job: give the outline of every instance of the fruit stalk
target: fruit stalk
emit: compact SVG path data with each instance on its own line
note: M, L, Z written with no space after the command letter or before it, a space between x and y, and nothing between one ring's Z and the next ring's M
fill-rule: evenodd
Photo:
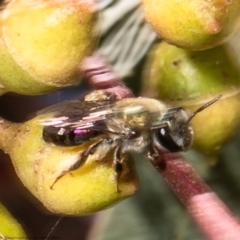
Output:
M80 69L83 73L83 75L87 80L90 85L96 90L103 89L111 93L116 94L119 98L123 98L132 97L134 96L130 89L127 87L120 77L116 75L111 66L103 56L102 56L97 52L90 57L86 57L83 61L80 67Z
M221 239L237 239L240 235L240 226L239 221L231 212L227 207L218 197L200 178L193 168L187 163L182 155L177 153L160 154L163 160L161 164L156 167L161 174L171 187L174 192L187 209L200 228L207 237L207 238L216 240Z

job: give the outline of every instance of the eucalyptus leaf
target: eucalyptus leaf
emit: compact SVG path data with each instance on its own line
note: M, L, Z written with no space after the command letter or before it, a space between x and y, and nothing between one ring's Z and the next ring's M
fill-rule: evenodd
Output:
M148 23L146 23L142 9L140 0L97 0L98 5L101 13L100 28L101 38L99 50L113 65L115 71L117 72L119 76L124 77L128 76L141 59L145 56L154 41L156 41L157 37L156 33L151 28Z

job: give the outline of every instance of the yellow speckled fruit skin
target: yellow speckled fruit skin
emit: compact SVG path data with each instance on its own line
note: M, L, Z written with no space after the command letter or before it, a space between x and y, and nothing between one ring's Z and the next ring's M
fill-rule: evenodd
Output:
M73 147L60 147L45 142L42 138L42 126L39 125L39 119L37 118L23 124L20 129L17 135L16 140L12 143L11 148L8 152L12 160L17 173L23 183L33 195L43 203L47 209L55 213L67 215L83 215L93 213L103 209L114 203L135 193L138 187L138 182L133 162L129 155L126 155L123 164L123 172L120 177L119 182L119 186L120 192L117 192L116 175L112 165L113 161L113 154L111 151L104 159L100 159L95 155L90 155L86 162L78 169L67 174L57 181L51 190L51 187L56 179L74 159L78 159L81 153L91 145L94 141L89 141L84 144Z
M224 96L216 103L210 107L206 109L200 113L192 120L192 124L194 129L194 141L193 148L201 151L209 155L213 155L218 152L222 145L224 143L234 134L240 122L240 93L230 96ZM188 111L192 112L201 106L203 104L197 104L197 101L195 105L189 105L191 104L185 106Z
M95 27L97 18L96 3L92 0L85 1L85 0L72 1L62 0L47 1L41 0L31 0L27 1L23 0L12 0L1 13L0 18L0 83L9 91L27 95L33 95L40 94L58 89L67 86L79 83L81 79L78 67L83 58L91 54L97 46L98 39Z
M186 0L143 0L143 5L147 21L148 21L156 32L166 41L174 45L193 50L202 50L214 47L221 44L229 39L239 27L240 23L240 1L236 0L211 0L207 1L203 0L196 0L192 1Z
M22 228L20 224L16 221L2 204L0 204L0 235L1 239L21 239L25 239L27 240L28 238Z
M149 62L149 66L147 70L151 74L148 80L156 86L154 88L161 97L161 99L174 102L175 101L183 101L187 100L200 99L204 100L208 95L213 97L219 94L229 95L239 91L240 85L240 72L238 56L236 55L235 51L230 44L225 44L215 48L204 51L196 52L198 51L190 51L176 47L165 42L156 45L152 52L152 56Z
M156 45L149 57L148 63L146 67L145 76L146 81L145 86L146 94L160 99L173 106L182 106L191 113L207 102L222 93L222 98L217 102L194 117L191 122L194 128L194 140L193 147L198 150L211 155L218 151L222 144L228 140L234 133L240 122L240 71L238 57L234 52L230 44L225 44L215 48L199 52L195 52L182 49L163 42Z

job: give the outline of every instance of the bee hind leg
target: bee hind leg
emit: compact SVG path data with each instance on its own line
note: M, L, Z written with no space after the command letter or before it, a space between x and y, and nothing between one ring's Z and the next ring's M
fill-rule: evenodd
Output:
M81 154L79 158L74 164L69 167L69 169L65 170L58 176L50 187L50 189L54 190L53 189L53 187L59 179L60 179L65 175L70 172L76 170L83 165L86 161L89 155L91 155L95 153L97 149L97 147L105 140L101 140L98 142L93 144Z
M112 101L117 100L117 95L114 93L108 92L105 90L95 90L91 92L84 97L84 101L89 101L93 102L100 101Z
M123 168L121 154L121 148L119 147L118 146L115 150L114 154L113 167L115 171L116 188L117 192L119 193L121 192L119 188L119 180L123 170Z

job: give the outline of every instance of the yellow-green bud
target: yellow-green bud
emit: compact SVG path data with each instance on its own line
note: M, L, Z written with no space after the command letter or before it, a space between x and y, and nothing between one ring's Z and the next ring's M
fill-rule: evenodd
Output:
M145 12L147 21L150 23L153 28L163 39L172 44L181 47L194 50L201 50L211 48L226 42L239 27L240 25L240 1L236 0L226 1L228 0L196 0L192 1L186 0L143 0L143 5Z
M39 123L39 116L23 124L14 124L5 121L4 137L0 137L5 140L1 147L4 151L10 155L16 171L22 182L33 195L42 202L47 209L55 213L67 215L81 215L93 213L103 209L118 201L127 197L135 193L138 187L138 181L135 170L134 164L130 156L126 153L123 163L123 171L117 181L116 177L116 172L113 167L113 161L114 155L111 151L102 159L96 154L89 155L86 162L76 170L67 173L56 181L57 178L73 164L76 160L80 158L82 152L87 149L96 140L90 140L80 145L72 147L63 147L54 145L54 144L45 142L42 137L43 127Z
M83 58L93 52L97 44L96 22L97 18L96 3L92 0L76 0L72 1L62 0L47 1L43 0L12 0L4 9L0 14L0 76L1 92L14 92L27 95L32 95L41 94L71 85L79 83L81 79L78 67Z
M225 44L209 50L198 52L188 51L163 42L155 47L149 59L146 69L147 74L145 76L147 92L152 96L154 96L174 106L181 106L192 112L205 103L216 97L217 95L222 94L222 98L211 106L195 116L192 121L194 129L194 142L193 147L208 154L214 154L221 146L235 131L239 123L240 117L240 71L238 58L229 44Z
M12 216L2 204L0 204L0 239L28 239L20 224L15 220Z

